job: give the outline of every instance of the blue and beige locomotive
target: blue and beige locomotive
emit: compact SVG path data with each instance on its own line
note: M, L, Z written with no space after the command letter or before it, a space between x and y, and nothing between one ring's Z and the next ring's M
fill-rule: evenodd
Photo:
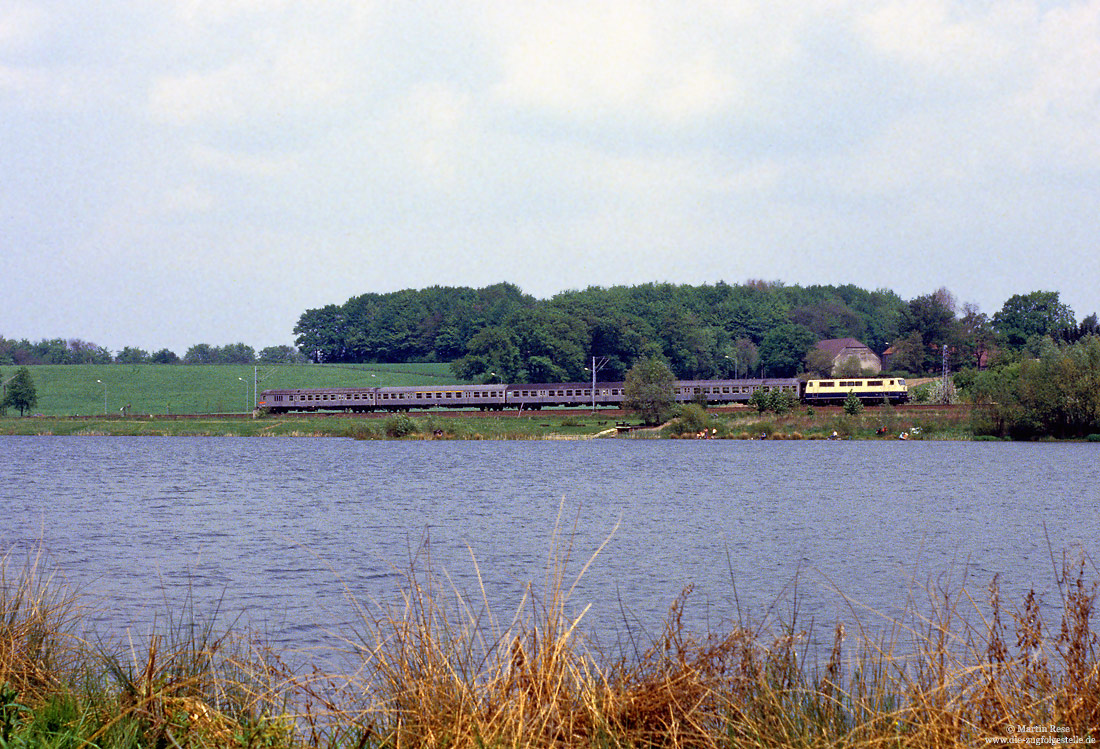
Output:
M335 411L361 413L376 411L407 411L418 409L537 410L548 407L622 407L625 385L621 382L573 383L455 385L441 386L355 387L292 389L263 390L257 407L272 413ZM850 392L866 404L905 403L909 399L905 379L893 377L829 379L803 381L793 378L714 380L684 380L674 382L674 399L681 403L703 400L712 405L747 404L757 391L787 393L806 404L837 405L844 403Z

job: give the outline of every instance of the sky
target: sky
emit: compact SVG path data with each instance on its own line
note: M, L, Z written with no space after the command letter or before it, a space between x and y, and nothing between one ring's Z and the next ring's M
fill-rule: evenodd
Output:
M127 346L184 353L193 344L289 345L301 313L362 294L438 285L480 287L507 280L541 300L568 289L660 282L707 284L763 279L792 285L843 284L894 291L906 300L944 288L992 316L1012 294L1057 290L1080 319L1100 306L1100 0L661 0L488 0L375 2L362 0L0 0L0 334L10 339L79 338L117 351Z

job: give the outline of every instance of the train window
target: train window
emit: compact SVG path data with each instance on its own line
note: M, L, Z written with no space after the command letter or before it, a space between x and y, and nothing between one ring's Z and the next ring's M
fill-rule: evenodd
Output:
M867 382L867 386L872 387L878 386L882 386L884 381L880 380L872 380Z

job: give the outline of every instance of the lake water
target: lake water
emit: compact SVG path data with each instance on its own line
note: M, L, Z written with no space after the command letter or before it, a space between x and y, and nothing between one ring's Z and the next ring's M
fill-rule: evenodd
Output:
M771 606L786 615L797 588L800 623L814 618L825 631L863 605L892 616L899 613L913 587L966 584L978 599L998 573L1004 601L1016 605L1031 586L1051 605L1059 600L1050 554L1095 552L1100 533L1100 452L1097 445L895 441L805 442L604 440L583 442L389 442L328 439L216 438L5 437L0 442L0 549L11 553L10 567L41 543L57 570L96 603L96 623L109 632L142 631L190 598L198 611L240 617L286 648L324 645L356 619L348 596L362 602L398 602L411 559L448 575L455 587L479 599L482 583L495 615L507 622L528 583L542 586L554 537L571 546L570 581L605 540L609 541L579 581L570 602L576 611L591 603L581 628L605 642L631 631L655 629L685 585L696 586L685 621L699 630L743 617L761 619Z

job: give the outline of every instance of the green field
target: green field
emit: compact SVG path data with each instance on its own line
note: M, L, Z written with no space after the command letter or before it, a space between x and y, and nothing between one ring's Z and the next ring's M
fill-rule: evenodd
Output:
M122 408L129 406L129 414L240 413L252 410L254 367L245 365L41 365L29 367L37 392L38 404L32 412L49 416L119 414ZM446 364L387 364L258 366L259 390L274 388L361 386L388 386L459 383ZM16 367L0 367L0 380L14 376Z

